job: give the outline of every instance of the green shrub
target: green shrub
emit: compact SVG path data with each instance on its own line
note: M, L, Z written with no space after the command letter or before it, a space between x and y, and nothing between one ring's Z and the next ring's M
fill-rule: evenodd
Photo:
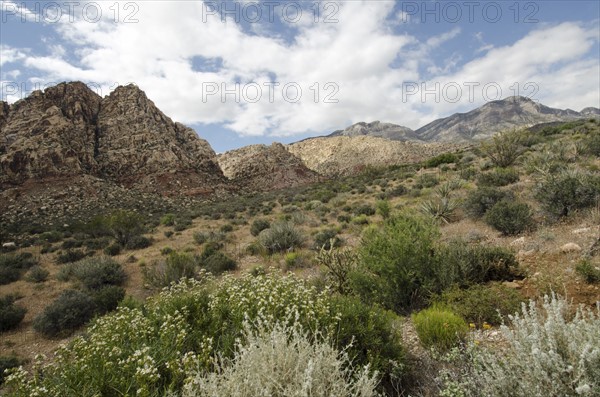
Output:
M26 280L30 282L36 283L40 283L46 281L48 276L49 276L49 272L45 269L38 265L36 265L31 268L26 276Z
M173 248L169 247L163 247L160 252L161 254L165 256L170 254L176 251Z
M126 275L121 265L112 259L107 257L93 257L85 259L73 264L71 270L71 275L81 283L86 289L94 290L102 288L108 285L122 285L126 279Z
M329 249L333 246L334 247L339 247L342 243L341 239L337 236L338 232L334 229L326 229L317 233L314 237L314 242L313 249L318 250L322 248Z
M6 371L11 369L16 368L23 364L21 360L14 356L0 356L0 386L3 384L6 377L7 376Z
M582 260L576 267L577 272L586 282L591 284L600 282L600 268L596 266L596 267L592 265L590 261L586 259Z
M354 215L358 216L362 215L369 216L375 215L376 211L375 207L369 204L360 204L355 207L353 211Z
M422 344L426 347L433 347L440 351L446 351L458 345L465 340L468 329L466 322L459 316L448 309L440 307L432 307L412 315L412 319L417 333Z
M202 267L211 273L216 274L220 274L226 271L231 271L237 269L237 263L222 252L221 251L217 251L206 257L202 259L201 264Z
M98 289L94 290L91 294L96 310L97 314L102 314L107 313L116 309L119 304L125 297L125 289L117 285L105 285Z
M467 197L464 207L466 212L471 216L475 218L479 218L485 215L485 213L497 203L503 200L513 200L514 196L511 192L507 192L491 187L479 187L478 189L470 192Z
M499 187L504 186L515 183L519 180L519 175L518 171L513 168L497 168L490 172L485 173L481 174L478 178L478 185L485 186L494 186Z
M594 206L600 196L600 176L571 170L567 170L556 174L549 173L544 176L537 186L536 197L544 206L548 212L558 216L566 216L575 210Z
M389 217L391 213L391 206L388 200L381 200L376 203L377 210L377 214L378 213L385 219L389 218Z
M444 153L431 158L424 162L425 168L433 168L443 164L458 163L459 159L458 155L451 153Z
M436 221L440 221L446 223L451 223L456 219L455 212L458 206L457 201L451 198L437 197L437 198L430 200L425 201L421 204L420 211L424 214L430 217Z
M367 216L363 214L352 218L352 223L358 225L365 225L369 224L369 220Z
M0 254L0 285L8 284L20 279L25 271L38 264L38 262L31 253L23 252L24 253L12 254Z
M122 210L120 210L113 213L106 218L106 222L107 226L117 243L125 247L135 237L139 236L144 233L145 229L142 216L133 212Z
M438 275L438 282L446 288L456 283L464 287L479 283L485 283L491 281L510 281L524 277L513 252L506 247L489 246L478 244L470 244L461 240L453 240L447 244L438 246L436 252L439 262L443 264Z
M581 396L597 396L600 389L600 365L598 360L600 335L600 312L578 307L577 315L573 317L567 301L561 298L546 296L541 304L530 302L529 306L523 306L522 312L510 318L510 326L501 326L504 342L501 349L475 350L472 370L466 373L462 381L469 397L482 396L514 397Z
M173 252L164 259L156 260L149 266L145 268L143 272L145 281L155 287L165 287L184 278L192 278L196 277L198 268L200 264L200 258L188 253L181 253Z
M273 224L269 229L265 229L259 234L258 238L260 242L270 254L277 252L282 252L287 250L299 248L303 246L305 239L300 230L290 223L284 222L279 222Z
M160 218L160 224L164 226L173 226L175 223L175 215L171 213L167 213L169 214L166 214Z
M75 240L65 240L61 245L62 248L65 249L78 248L82 246L83 245L83 241Z
M64 336L69 334L92 318L96 311L96 308L93 299L86 293L74 290L66 290L57 299L44 309L44 311L34 319L33 324L34 329L39 332L48 337Z
M351 221L352 217L349 215L340 215L337 217L337 221L341 223L349 223Z
M62 233L58 231L50 231L42 233L38 238L41 241L49 243L53 243L61 241L63 237Z
M437 263L433 251L438 232L432 223L422 219L400 214L386 220L380 228L371 227L364 232L361 244L358 249L360 266L351 275L351 288L367 302L380 304L385 308L400 312L405 312L424 303L427 299L430 292L436 289L436 276Z
M445 291L441 296L439 301L443 306L447 306L454 312L469 322L481 327L486 323L493 325L500 325L507 316L519 311L523 298L519 292L511 288L505 287L500 284L494 284L490 285L474 285L466 289L455 288Z
M226 225L222 225L219 230L223 233L227 233L233 231L233 225L231 224L224 224Z
M122 249L122 246L118 243L114 243L109 246L105 248L103 252L107 255L110 256L114 256L119 255Z
M152 242L150 239L144 236L139 235L137 236L132 236L128 241L125 247L128 249L132 250L137 249L143 249L148 247L151 246Z
M268 220L264 219L257 219L252 222L252 223L250 231L251 231L252 236L258 236L260 232L270 227L270 223Z
M424 173L419 176L419 177L413 187L417 189L430 188L437 186L439 183L438 179L434 174Z
M4 332L12 329L16 327L20 324L24 317L27 310L21 306L15 304L17 297L13 295L6 295L1 297L0 298L0 332Z
M496 204L485 213L485 222L505 235L516 235L528 229L533 225L532 212L528 204L512 201L502 200Z
M195 242L200 245L209 242L219 242L224 241L226 237L223 232L207 231L209 232L200 231L194 233L193 236Z
M165 237L169 238L173 236L174 232L170 230L168 230L164 232Z
M402 196L408 193L408 189L402 184L400 184L395 187L391 189L386 190L386 196L390 198Z
M57 262L60 264L75 262L79 260L80 260L86 256L86 253L80 250L67 250L63 252L62 252L57 255Z
M597 128L596 131L589 134L577 143L577 149L578 153L586 155L590 155L600 157L600 135L597 131Z
M523 152L523 144L524 132L522 131L514 130L512 131L504 132L497 134L490 140L481 144L482 152L487 155L495 166L504 168L513 165Z

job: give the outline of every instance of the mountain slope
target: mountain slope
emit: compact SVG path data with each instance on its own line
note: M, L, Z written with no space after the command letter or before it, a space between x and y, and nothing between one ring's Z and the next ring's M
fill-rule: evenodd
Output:
M383 123L379 121L375 121L370 123L360 122L353 125L343 130L339 130L332 133L327 137L346 136L350 137L357 136L368 136L385 138L391 140L405 141L408 140L420 140L420 138L416 135L412 129L402 126L390 123Z
M526 127L541 123L560 121L568 121L586 117L592 112L594 108L586 108L586 115L569 109L565 110L551 108L524 97L511 97L504 99L490 102L478 108L466 113L457 113L449 117L436 120L414 131L422 140L427 141L449 142L479 140L488 138L501 131L513 128Z
M218 156L218 162L225 176L229 178L238 186L254 191L264 191L305 185L320 181L320 175L306 167L302 160L290 152L281 143L274 143L270 146L262 145L251 145L224 153Z

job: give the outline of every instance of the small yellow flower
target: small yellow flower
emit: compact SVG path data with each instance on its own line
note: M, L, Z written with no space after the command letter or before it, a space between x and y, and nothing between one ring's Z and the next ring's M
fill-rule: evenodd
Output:
M469 323L469 327L472 329L475 329L476 327L475 323Z
M484 322L483 325L483 329L488 330L492 328L492 326L486 322Z

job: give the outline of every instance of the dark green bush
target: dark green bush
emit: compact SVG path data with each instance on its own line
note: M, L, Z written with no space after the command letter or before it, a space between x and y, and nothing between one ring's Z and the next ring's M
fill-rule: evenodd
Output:
M24 317L27 310L21 306L15 304L17 297L13 295L7 295L0 297L0 332L8 331L16 327L20 324Z
M198 244L203 244L207 242L220 242L224 241L226 237L223 232L218 232L212 231L204 232L200 231L193 234L194 241Z
M164 287L183 278L196 278L197 270L200 264L200 258L188 253L183 253L173 252L165 258L154 262L149 266L145 268L143 272L145 280L151 285L157 287Z
M337 236L338 232L334 229L326 229L317 233L314 237L314 242L313 249L318 250L322 248L327 250L331 248L333 243L333 247L340 247L342 240Z
M274 223L270 228L264 230L259 234L258 238L260 242L270 254L277 252L282 252L288 250L302 247L304 243L305 239L301 231L292 224L287 222Z
M160 222L161 225L166 226L173 226L175 223L175 215L171 213L168 213L161 217Z
M10 369L18 367L24 363L15 356L0 356L0 386L3 384L6 376L6 371Z
M143 249L148 247L151 246L152 242L150 239L144 236L139 235L137 236L132 236L127 243L126 248L131 250L138 249Z
M18 280L21 278L25 271L38 264L38 262L31 253L25 252L15 254L0 254L0 285L8 284Z
M515 183L519 180L519 173L513 168L497 168L492 171L481 174L478 178L478 185L483 186L491 186L500 187Z
M594 267L588 259L582 261L576 266L576 270L579 275L584 278L586 282L591 284L596 283L600 283L600 271L599 267Z
M30 282L38 283L46 281L49 274L49 272L45 269L38 265L36 265L31 268L26 276L26 280Z
M65 249L78 248L82 246L83 245L83 241L77 240L65 240L61 245L62 248Z
M122 285L126 279L126 275L121 265L112 259L107 257L92 257L80 261L72 265L71 274L76 279L86 288L93 290L100 289L108 285Z
M386 190L385 195L389 198L397 197L402 196L408 193L408 189L402 184L400 184L391 189Z
M63 234L61 232L57 231L49 231L43 233L38 237L40 241L51 243L59 242L63 238Z
M237 269L237 263L222 252L220 251L216 251L201 261L201 266L211 273L216 274L220 274L226 271L231 271Z
M484 216L487 211L500 201L506 199L511 200L515 197L511 192L507 192L491 187L479 187L478 189L470 192L467 197L464 206L465 211L471 216L477 218Z
M568 170L555 174L548 173L540 182L537 187L536 197L544 206L548 212L558 216L567 216L574 210L590 207L595 205L600 195L600 176L589 173L585 173Z
M219 230L223 233L227 233L233 231L233 225L231 224L224 224L226 225L222 225Z
M340 215L337 217L337 221L341 223L349 223L351 220L352 219L350 215Z
M504 168L513 165L523 152L523 142L525 135L523 131L513 130L496 134L491 140L482 143L481 148L483 153L487 155L495 166Z
M402 343L401 335L396 326L399 320L397 316L391 312L376 307L365 305L356 297L340 295L334 295L332 299L332 315L339 315L339 322L335 331L337 348L342 349L350 346L347 351L352 361L359 365L369 364L371 369L377 371L383 375L381 382L384 390L390 392L397 383L402 380L405 370L402 365L406 362L406 355Z
M124 299L125 295L125 291L122 287L115 285L105 285L100 288L95 290L90 294L94 302L96 308L96 312L101 315L109 312L115 310L120 302Z
M488 246L480 244L470 244L461 240L454 240L447 244L438 246L436 250L436 254L443 265L439 282L448 280L442 284L447 288L456 283L464 287L478 283L485 283L491 281L510 281L524 277L523 273L513 252L507 248L495 246Z
M109 256L115 256L121 253L122 247L120 244L115 242L115 243L112 244L104 249L104 253Z
M388 309L400 312L406 312L425 303L431 292L437 289L437 263L434 253L434 243L438 235L437 229L431 222L404 214L400 214L387 219L380 228L373 227L369 228L364 232L361 244L358 249L359 257L359 266L350 276L350 287L356 293L367 303L377 303Z
M438 155L427 160L424 164L426 168L433 168L443 164L457 163L459 160L459 156L453 153L444 153L439 155Z
M358 216L363 215L370 216L375 215L376 211L375 207L369 204L361 204L357 206L353 209L353 211L354 215Z
M145 227L142 216L133 212L122 210L120 210L113 213L106 218L106 223L108 228L115 239L121 246L126 246L134 237L139 236L144 233Z
M439 182L438 178L434 175L432 174L424 173L419 176L419 177L413 187L414 188L418 189L429 188L437 186Z
M516 235L528 229L533 225L532 212L528 204L513 201L503 200L496 204L485 213L485 222L505 235Z
M454 312L461 316L469 322L481 328L485 322L491 325L500 325L508 316L518 312L524 299L522 295L516 290L505 287L500 284L492 284L490 285L474 285L466 289L455 288L445 291L441 296L439 300L441 304L449 307Z
M270 223L268 220L264 219L257 219L253 221L253 222L250 229L252 236L258 236L260 233L262 231L269 228L270 227Z
M48 337L64 336L69 334L84 324L93 317L96 311L96 307L92 298L86 293L74 290L66 290L57 299L44 309L44 311L34 319L33 326L36 331Z
M79 260L80 260L86 256L86 253L80 250L70 250L70 249L65 251L58 254L57 257L57 262L61 264L75 262Z

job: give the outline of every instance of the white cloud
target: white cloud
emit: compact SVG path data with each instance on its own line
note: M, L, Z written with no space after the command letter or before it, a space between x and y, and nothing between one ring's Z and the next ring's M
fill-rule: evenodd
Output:
M306 12L300 22L291 25L296 35L286 40L267 23L256 24L248 34L230 20L223 24L219 15L208 15L200 2L176 1L138 2L139 7L134 16L138 23L123 23L126 2L119 2L121 23L113 22L114 11L107 8L115 3L103 3L103 19L93 24L79 17L74 23L65 18L52 26L63 40L47 47L48 54L30 54L18 49L0 47L3 63L7 58L21 62L38 81L80 80L97 83L105 94L115 83L126 84L134 81L169 116L186 123L221 123L243 135L287 135L334 130L356 121L384 120L416 128L436 117L447 115L461 106L471 108L484 102L481 93L469 104L466 94L456 103L426 100L424 105L419 94L403 99L403 82L421 82L420 69L436 75L427 82L430 86L435 83L498 82L503 88L504 97L511 94L508 88L515 83L535 82L540 86L539 99L552 106L573 107L598 103L598 60L586 60L589 51L598 40L597 26L589 28L573 23L541 27L511 45L496 48L487 47L485 52L461 66L461 54L453 54L446 60L436 62L432 55L442 44L461 38L462 31L458 27L421 41L407 34L393 33L399 22L393 18L394 2L356 1L338 2L337 23L314 23L312 14ZM223 102L220 95L202 96L207 83L233 88L235 82L256 83L262 87L262 100L255 104L243 99L238 104L230 94ZM283 99L281 89L285 83L298 83L304 91L300 103L291 103ZM222 67L217 71L200 71L193 67L193 59L222 59ZM272 74L280 84L270 102L267 84ZM336 86L338 103L327 104L322 101ZM319 83L319 101L314 101L315 83ZM337 85L326 90L324 86L328 81ZM474 35L482 43L486 45L482 35Z

